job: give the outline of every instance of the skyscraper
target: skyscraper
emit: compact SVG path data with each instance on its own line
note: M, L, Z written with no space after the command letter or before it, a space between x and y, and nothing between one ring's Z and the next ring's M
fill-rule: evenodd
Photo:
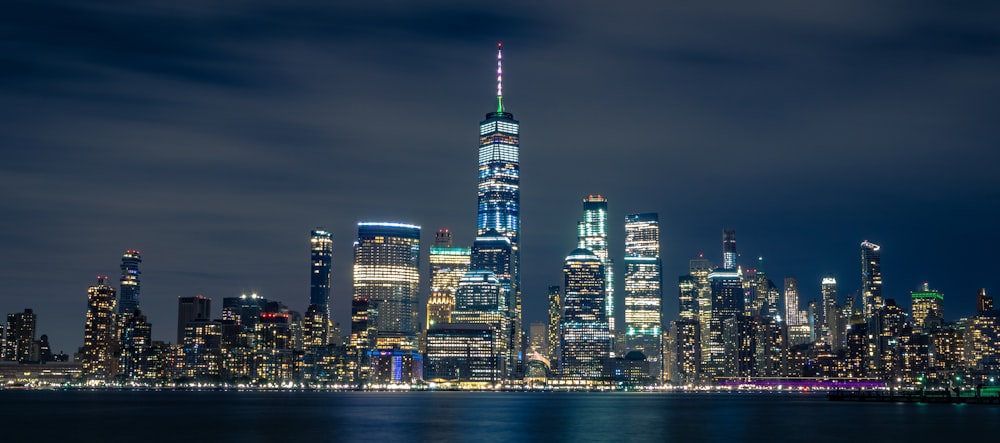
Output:
M744 309L744 301L742 284L740 275L736 270L728 269L720 269L711 272L707 277L711 292L711 306L709 320L707 341L703 336L703 344L709 348L702 350L703 356L709 357L702 364L706 374L713 377L734 375L736 370L735 354L738 338L728 332L737 332L736 328L726 328L727 320L734 325L737 317L741 315Z
M924 330L927 318L932 316L943 320L943 295L939 291L930 289L929 284L925 282L921 286L920 290L911 292L911 297L912 307L911 311L912 325L918 330Z
M788 329L788 343L792 346L807 343L811 341L811 330L806 312L799 309L799 287L797 278L793 277L787 277L784 281L785 313L785 318Z
M4 352L6 360L24 363L37 361L38 357L34 351L34 346L36 334L36 326L37 318L32 309L26 309L22 312L8 314L7 319L6 348Z
M609 327L613 335L615 330L614 309L614 277L612 261L609 257L608 246L608 220L607 199L599 195L590 195L583 199L583 205L584 219L578 223L578 248L590 250L601 260L605 270L606 292L606 315L609 323ZM648 248L648 241L644 241L642 248Z
M659 377L662 360L661 338L662 332L661 306L662 300L658 213L646 213L644 214L630 214L625 217L625 307L626 347L629 351L638 350L644 353L649 363L650 375L655 379Z
M821 281L822 309L822 331L823 340L830 344L833 350L839 350L843 326L840 317L841 315L838 304L838 292L836 279L833 277L824 277Z
M548 349L549 353L547 356L553 364L557 360L559 341L559 327L562 317L562 308L560 296L561 291L561 287L557 285L555 286L549 286L547 295L548 305Z
M515 258L515 251L509 238L492 229L480 235L475 240L471 249L470 271L489 271L495 274L498 283L503 293L503 298L506 302L506 308L505 312L507 319L504 323L506 331L498 331L497 336L505 340L505 346L508 351L505 354L509 360L505 367L510 371L515 371L517 367L517 362L521 357L521 346L522 340L519 310L513 295L513 274Z
M107 284L107 277L98 276L97 284L88 288L88 300L84 336L83 359L83 375L93 381L109 381L116 375L119 363L115 357L117 340L116 321L116 307L115 290Z
M735 230L731 229L724 229L723 234L723 269L732 270L737 270L737 258L736 237Z
M512 315L512 324L515 329L514 338L520 348L522 323L521 316L520 261L519 249L520 243L519 144L519 123L512 114L506 111L503 101L502 78L502 46L498 42L497 53L497 106L495 112L487 113L484 121L480 122L478 161L477 218L477 235L482 236L491 230L510 240L511 248L510 273L511 302L513 306ZM502 273L497 272L498 279Z
M862 285L862 301L863 315L866 321L870 320L883 305L882 294L882 279L880 265L880 246L866 240L861 243Z
M430 247L429 262L430 292L427 304L426 317L426 328L431 328L436 325L450 322L450 315L455 306L455 295L462 278L469 269L470 263L470 248L452 247L452 235L448 229L443 228L438 230L434 245Z
M127 250L122 257L120 267L121 271L119 300L117 312L120 314L133 313L139 308L140 283L140 277L139 265L142 262L139 250Z
M211 299L202 295L197 295L193 297L178 297L177 344L183 344L185 336L185 329L190 322L197 321L208 322L211 318Z
M386 222L360 222L358 226L358 238L354 245L354 302L352 306L352 342L362 358L361 366L366 365L365 356L372 356L370 371L378 382L401 382L407 377L392 378L397 375L418 373L420 369L415 367L416 361L417 311L416 306L419 287L419 249L420 227L415 225ZM365 377L368 369L361 367L361 376Z
M310 254L311 258L310 271L310 304L311 308L306 310L312 313L311 323L314 325L305 341L312 345L326 345L329 340L330 315L329 302L331 283L331 275L333 248L332 234L321 227L311 231L310 240Z
M492 336L496 343L492 345L494 361L498 362L495 366L494 382L507 377L510 366L513 361L510 357L512 343L508 300L509 292L507 287L499 280L494 272L487 270L470 270L462 279L456 294L455 308L451 315L451 324L470 324L487 325L494 329Z
M980 288L977 292L976 311L980 313L994 310L994 304L993 297L987 295L985 288Z
M560 369L564 377L594 380L600 378L604 362L609 356L611 349L611 336L606 315L604 269L602 262L593 252L585 249L576 249L566 258L564 268L564 286L565 290L563 318L560 329L561 334L560 349Z

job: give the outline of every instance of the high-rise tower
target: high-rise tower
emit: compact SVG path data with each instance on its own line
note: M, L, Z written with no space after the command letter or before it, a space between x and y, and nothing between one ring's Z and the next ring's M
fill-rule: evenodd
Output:
M882 297L882 279L880 265L880 246L866 240L861 243L862 285L862 304L863 314L866 321L870 320L882 306L883 302Z
M604 266L606 286L606 315L609 323L609 327L613 335L615 330L614 313L614 288L613 265L608 253L608 220L607 199L599 195L590 195L583 199L584 219L578 223L578 248L590 250L599 258Z
M582 379L599 379L602 373L603 363L609 356L611 349L611 339L605 306L605 286L603 265L598 257L587 249L576 249L566 258L564 268L564 279L565 297L563 301L564 312L560 328L561 336L559 358L563 377Z
M139 308L140 282L140 277L139 265L142 262L139 250L128 250L122 256L119 299L117 310L119 314L133 313Z
M115 358L115 348L117 343L116 326L116 309L115 290L107 284L107 277L98 277L96 285L88 287L88 300L84 335L83 358L83 373L88 379L98 381L108 381L116 375L118 367L118 362Z
M311 261L310 268L310 304L319 306L329 321L329 299L331 284L331 273L333 249L332 234L321 227L311 231L310 240Z
M644 214L630 214L625 217L625 275L624 279L625 301L626 349L643 351L650 364L650 375L655 378L659 377L662 359L661 339L662 331L661 306L662 300L658 213L646 213Z
M430 292L426 308L426 328L431 328L439 324L449 323L451 313L455 306L455 298L461 279L469 269L470 261L470 248L452 247L452 235L448 229L442 228L437 231L434 245L430 247L429 262L430 268L429 272Z
M723 269L734 270L737 268L737 260L736 237L735 230L731 229L724 229L723 234Z
M495 112L487 113L484 121L480 122L478 161L478 178L477 235L482 236L491 230L509 239L511 245L510 272L510 299L513 306L511 314L518 350L521 342L521 297L519 263L520 204L519 181L519 123L512 114L506 111L503 101L502 78L502 45L498 42L497 51L497 106Z

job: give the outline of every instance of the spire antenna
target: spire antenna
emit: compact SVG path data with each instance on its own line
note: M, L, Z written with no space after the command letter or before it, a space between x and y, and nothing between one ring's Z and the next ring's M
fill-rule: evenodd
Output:
M497 65L497 100L498 104L497 111L499 113L505 112L504 111L502 100L502 42L498 42Z

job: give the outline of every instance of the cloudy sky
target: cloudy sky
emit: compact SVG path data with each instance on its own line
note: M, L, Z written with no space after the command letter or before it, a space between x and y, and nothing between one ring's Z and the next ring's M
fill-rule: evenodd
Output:
M209 295L218 314L222 298L253 290L303 312L308 302L308 233L317 225L335 234L333 313L342 324L349 321L351 248L359 220L393 220L420 224L425 252L437 227L450 227L461 245L471 244L475 230L477 125L494 104L495 44L504 41L505 105L521 122L523 284L527 322L542 320L546 286L560 283L562 260L573 248L584 195L600 192L610 200L612 256L621 257L625 213L660 212L666 317L676 318L676 278L699 253L720 263L722 228L735 228L744 264L763 255L765 271L777 282L789 275L800 278L803 303L818 296L821 276L835 276L843 296L860 288L859 242L867 239L883 245L884 294L908 307L908 293L924 280L945 293L948 320L972 314L976 288L1000 291L997 227L1000 181L995 176L1000 158L1000 3L989 1L836 1L580 2L557 4L518 0L501 2L131 1L12 0L0 20L0 314L33 307L55 350L74 351L82 342L87 287L102 273L116 281L121 253L130 247L143 251L141 308L149 314L156 340L175 337L176 296Z

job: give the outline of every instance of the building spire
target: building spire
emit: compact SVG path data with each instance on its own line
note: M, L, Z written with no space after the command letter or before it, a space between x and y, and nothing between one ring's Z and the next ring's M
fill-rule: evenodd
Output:
M497 111L499 113L505 112L504 111L502 100L502 42L498 42L497 67L497 100L498 104Z

